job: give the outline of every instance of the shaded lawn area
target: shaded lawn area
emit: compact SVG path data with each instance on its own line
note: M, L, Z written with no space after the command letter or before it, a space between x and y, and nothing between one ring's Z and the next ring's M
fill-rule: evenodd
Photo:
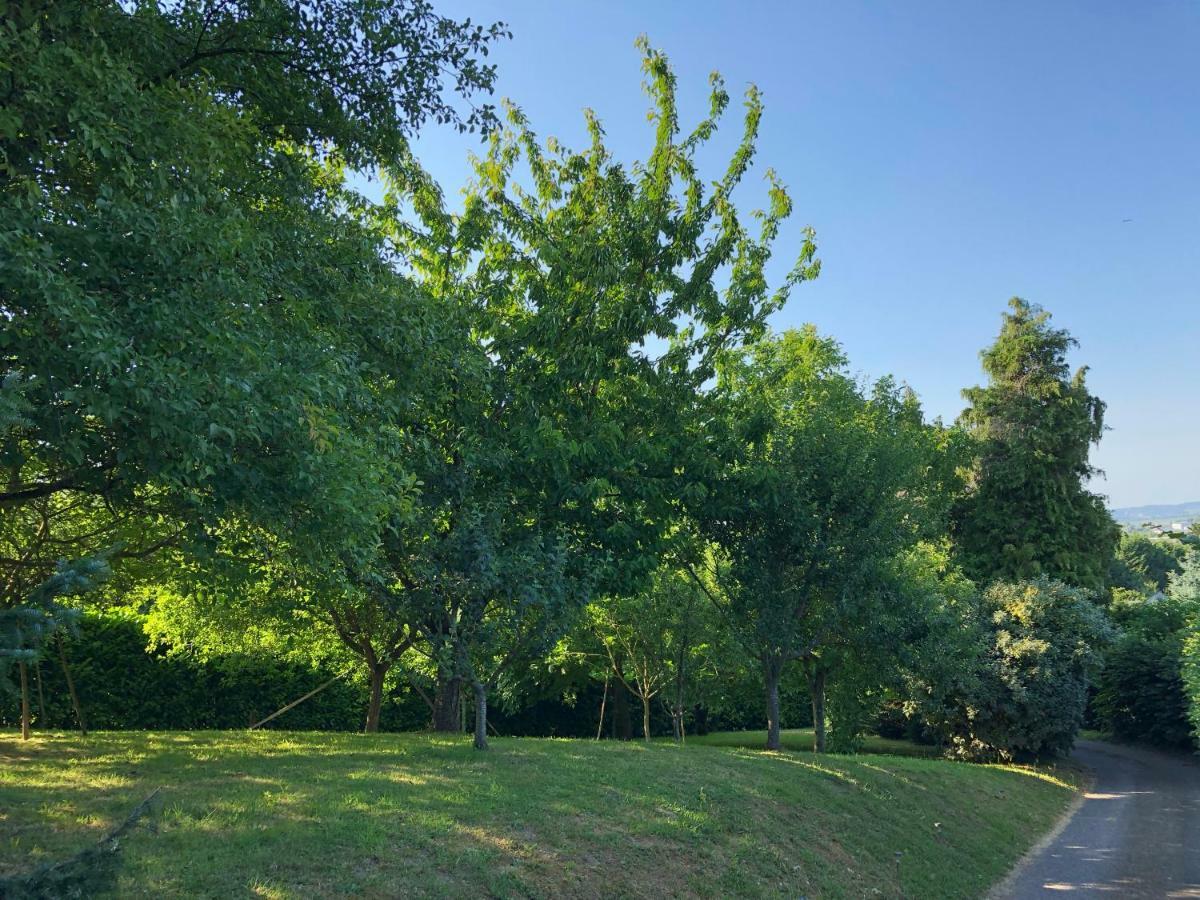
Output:
M930 758L939 758L942 754L938 747L917 744L909 741L867 735L861 752L865 754L878 754ZM701 736L687 736L686 742L706 746L762 750L766 743L766 730L751 731L714 732ZM785 751L798 752L813 752L814 733L812 728L802 729L786 729L781 732L781 742Z
M720 747L518 738L496 739L489 754L472 751L469 737L262 732L124 733L42 736L24 744L9 732L0 736L0 876L25 870L41 861L62 858L98 839L156 787L163 788L156 830L140 828L122 842L119 896L259 897L658 897L662 896L969 897L981 894L1054 822L1070 800L1075 782L1068 773L889 756L827 757Z

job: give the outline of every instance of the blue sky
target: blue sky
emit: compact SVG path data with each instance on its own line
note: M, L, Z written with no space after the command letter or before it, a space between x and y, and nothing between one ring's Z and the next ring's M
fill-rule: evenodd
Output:
M596 109L619 159L644 159L651 139L634 40L642 32L669 55L678 77L684 127L704 113L708 72L719 69L735 96L753 81L764 91L766 106L756 173L741 198L744 207L760 201L762 168L776 168L797 204L792 227L780 237L777 273L789 265L801 224L816 227L824 269L819 281L800 287L773 323L778 329L810 321L842 342L854 367L868 377L892 373L916 389L929 413L952 420L962 408L960 389L981 379L977 352L994 338L1006 300L1015 294L1046 306L1081 342L1071 362L1091 366L1089 384L1108 404L1109 431L1093 459L1108 475L1094 485L1116 506L1200 500L1200 94L1200 4L1188 2L855 3L618 3L440 2L439 12L478 21L506 20L515 36L491 57L499 66L499 94L521 104L538 133L583 145L582 108ZM422 161L452 195L468 178L467 154L478 140L429 127L416 145ZM734 105L715 151L728 150L741 128Z

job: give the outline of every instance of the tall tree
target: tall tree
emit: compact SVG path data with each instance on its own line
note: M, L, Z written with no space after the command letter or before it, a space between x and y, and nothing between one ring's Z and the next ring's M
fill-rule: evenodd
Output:
M990 383L963 391L968 404L959 422L977 440L978 452L968 491L954 513L954 535L966 573L976 581L1017 580L1042 576L1094 591L1102 590L1120 533L1101 497L1087 490L1084 483L1097 472L1089 463L1089 451L1103 436L1104 403L1086 389L1086 367L1070 372L1066 356L1075 342L1066 330L1051 327L1050 313L1019 298L1012 298L997 341L982 353L983 367Z
M5 558L0 561L0 607L16 610L53 571L57 560L130 559L171 538L212 541L231 517L282 531L311 559L372 542L379 523L412 487L402 463L392 452L406 397L387 384L421 385L423 339L436 319L420 291L398 276L389 249L343 178L345 168L393 161L404 153L407 137L428 119L481 128L495 121L491 107L470 105L495 79L480 58L504 31L445 20L423 2L197 0L53 3L9 4L1 29L0 127L0 486Z
M743 134L724 172L710 187L699 175L697 160L730 102L719 78L713 78L709 116L681 138L673 75L664 56L642 44L656 135L647 161L627 168L613 161L596 118L587 116L592 145L582 153L539 141L518 109L509 109L508 128L494 132L460 216L447 214L437 189L414 169L396 172L397 201L410 201L420 217L419 229L398 221L397 236L431 296L443 298L475 344L422 437L427 443L423 524L395 529L382 554L383 565L410 598L443 687L471 683L477 703L477 747L486 744L484 710L490 680L523 651L520 645L557 636L590 595L636 591L656 565L680 495L692 480L689 415L721 352L760 332L767 315L783 303L791 286L817 273L812 231L804 231L797 260L779 288L771 290L764 271L781 222L792 212L788 194L770 173L767 206L750 226L739 216L732 197L753 159L762 105L757 90L748 91Z

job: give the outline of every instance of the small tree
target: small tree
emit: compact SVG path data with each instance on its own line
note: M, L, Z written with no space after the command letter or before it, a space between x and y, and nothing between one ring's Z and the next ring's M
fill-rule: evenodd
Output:
M762 671L766 700L769 750L780 748L779 683L787 664L802 659L813 669L814 715L822 718L824 665L822 659L856 623L866 622L888 593L879 589L896 554L916 541L940 506L939 434L926 429L914 398L885 379L865 392L845 370L845 360L836 344L809 327L762 341L725 359L712 398L720 467L703 498L693 504L701 530L716 547L719 565L706 575L692 570L697 584L717 583L712 597Z
M705 652L712 637L706 632L711 613L706 597L684 572L665 566L657 572L645 590L630 597L606 598L594 601L587 608L588 623L609 662L611 674L642 703L643 737L649 742L652 701L659 698L671 717L675 739L682 743L685 738L685 715L696 683L705 666Z

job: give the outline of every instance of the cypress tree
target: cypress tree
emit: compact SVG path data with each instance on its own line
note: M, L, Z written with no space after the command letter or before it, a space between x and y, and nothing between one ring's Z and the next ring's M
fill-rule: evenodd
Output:
M1086 389L1086 366L1072 373L1066 359L1068 350L1077 343L1066 330L1051 327L1049 312L1019 298L1011 299L998 340L980 355L989 383L963 391L968 404L958 423L977 440L977 455L966 494L957 505L952 522L963 568L978 582L1013 581L1044 576L1095 591L1102 590L1120 532L1099 495L1086 490L1086 481L1098 471L1089 464L1089 450L1103 436L1105 404Z

